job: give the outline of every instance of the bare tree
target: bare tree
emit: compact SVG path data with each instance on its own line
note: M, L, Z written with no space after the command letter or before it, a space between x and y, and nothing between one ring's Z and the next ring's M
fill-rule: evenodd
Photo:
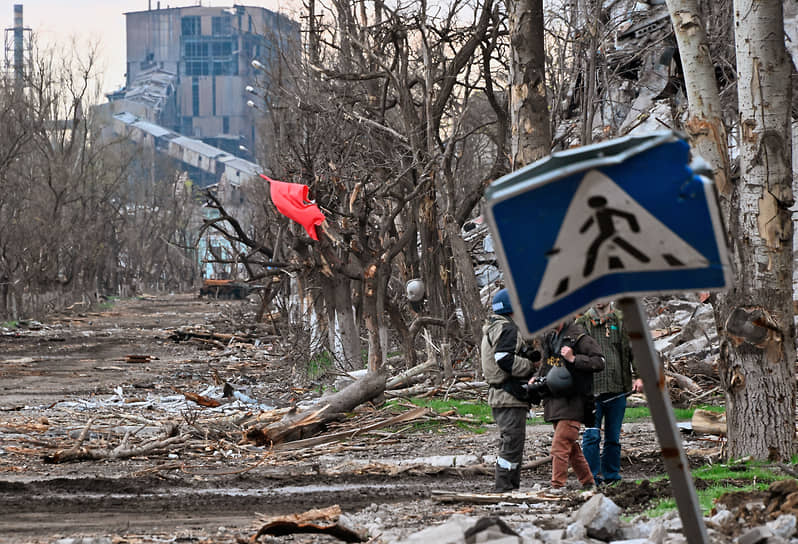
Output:
M472 261L459 230L472 215L487 183L507 170L506 149L508 121L505 91L496 84L495 70L503 68L504 16L492 0L431 8L423 4L333 3L333 25L313 16L306 42L313 52L300 63L286 61L270 71L268 100L269 120L276 143L265 158L274 178L307 184L328 219L318 244L277 215L261 243L281 252L280 260L294 267L294 284L322 295L313 299L321 315L329 315L330 330L343 324L349 353L359 359L359 325L364 324L368 343L368 367L374 371L383 365L391 340L389 329L398 335L409 362L415 359L415 336L425 327L432 327L436 338L455 343L465 352L478 341L483 310L475 280ZM427 293L423 304L411 306L404 297L404 283L411 278L423 278Z
M729 455L736 458L748 455L780 461L788 460L794 452L795 359L792 299L792 226L789 208L793 203L791 155L791 87L789 81L791 63L785 49L782 6L777 2L765 4L739 0L734 5L740 152L740 180L734 184L726 168L726 143L720 123L719 99L715 84L715 71L707 53L708 47L703 41L703 25L694 2L668 0L680 44L690 98L690 118L688 125L697 148L712 163L726 221L736 276L731 290L715 298L715 310L721 342L719 372L727 400L727 418L729 430Z
M719 370L728 401L729 454L734 457L747 455L781 461L789 460L795 451L795 354L792 294L793 236L790 208L793 204L791 147L791 61L785 49L782 3L736 0L734 4L738 84L740 147L740 182L732 199L727 225L738 275L736 283L720 308L721 353Z
M133 200L129 188L149 183L152 179L130 167L140 160L122 146L99 142L100 122L91 106L99 100L99 87L95 78L95 52L91 49L83 58L72 53L76 48L64 48L62 53L33 49L32 61L26 66L24 80L0 78L0 109L3 125L0 141L0 249L0 315L14 317L36 315L77 300L96 301L98 294L114 294L132 282L163 287L171 278L188 278L196 267L176 244L184 243L188 202L180 184L171 184L172 199L161 193L149 201ZM147 257L136 248L146 245L154 249ZM153 222L141 220L148 214Z

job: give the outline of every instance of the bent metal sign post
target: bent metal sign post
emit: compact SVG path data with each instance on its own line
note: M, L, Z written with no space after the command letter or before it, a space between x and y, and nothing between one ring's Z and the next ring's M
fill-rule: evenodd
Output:
M703 175L702 161L689 162L690 146L674 131L661 131L645 135L631 136L557 153L495 181L486 191L486 218L495 241L496 252L514 308L514 318L525 337L531 337L599 301L617 300L624 314L637 368L641 377L687 539L692 543L708 543L707 533L665 385L662 366L654 348L638 298L645 295L725 289L729 284L731 275L723 228L712 181Z

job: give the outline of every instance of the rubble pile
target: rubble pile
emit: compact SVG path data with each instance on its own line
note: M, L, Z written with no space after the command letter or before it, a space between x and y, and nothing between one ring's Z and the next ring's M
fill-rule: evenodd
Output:
M533 505L524 505L512 514L480 517L456 514L443 523L390 541L396 544L467 544L481 542L501 544L576 543L653 544L679 544L688 542L680 519L676 511L653 519L641 515L624 522L623 509L604 494L594 494L570 514L535 514ZM721 497L710 515L704 519L710 541L714 543L754 544L763 543L773 544L797 541L796 512L798 501L798 481L791 479L776 482L765 492L735 492ZM496 511L507 510L507 505L496 505Z

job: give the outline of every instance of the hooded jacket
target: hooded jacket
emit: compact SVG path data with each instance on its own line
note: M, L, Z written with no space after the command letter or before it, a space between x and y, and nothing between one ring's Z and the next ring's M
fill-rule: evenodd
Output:
M529 403L518 399L502 386L511 381L518 385L526 383L535 371L535 366L532 361L519 355L525 345L524 341L518 330L517 326L508 315L491 315L483 326L483 335L481 347L481 359L483 373L487 382L491 386L488 394L488 402L491 407L529 407Z

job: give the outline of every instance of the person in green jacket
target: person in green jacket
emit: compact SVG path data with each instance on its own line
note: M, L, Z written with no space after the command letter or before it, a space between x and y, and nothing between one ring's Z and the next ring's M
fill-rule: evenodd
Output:
M495 470L495 491L500 493L520 488L520 476L525 439L526 419L530 407L525 386L529 378L535 373L541 354L526 344L512 318L512 309L507 289L501 289L494 296L492 302L493 315L489 316L483 327L483 337L481 347L481 360L483 373L489 386L488 401L500 432L500 443Z
M598 343L605 359L605 369L593 375L593 387L596 408L594 425L587 426L583 434L582 449L597 484L618 482L621 478L620 471L621 455L620 434L626 407L627 395L633 392L641 392L643 388L642 380L635 378L632 353L623 323L622 313L610 303L597 303L577 320ZM603 449L601 442L601 434L602 422L604 429Z

